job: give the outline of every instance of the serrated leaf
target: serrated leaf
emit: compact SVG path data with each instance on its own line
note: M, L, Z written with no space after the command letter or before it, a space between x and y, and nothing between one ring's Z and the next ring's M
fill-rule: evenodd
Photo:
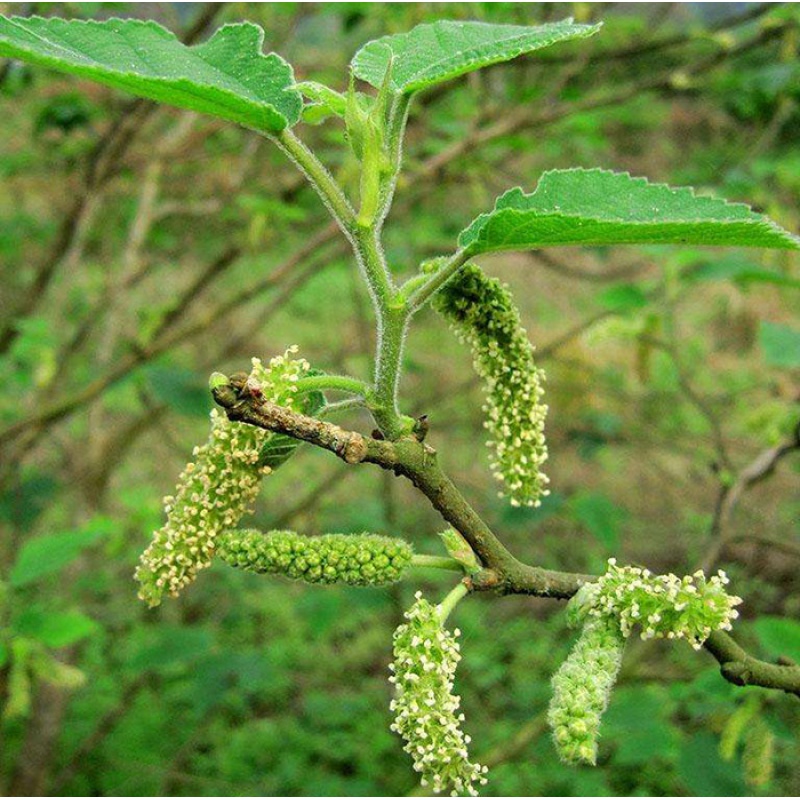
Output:
M56 17L7 18L0 16L0 56L19 59L93 80L147 99L219 117L256 129L277 133L299 121L303 98L295 87L291 66L276 54L262 55L264 32L259 26L248 23L224 25L205 43L189 47L183 44L170 32L156 23L132 19L96 21L66 20Z
M10 575L10 586L17 588L21 587L61 569L79 556L81 552L108 532L110 522L104 518L99 518L82 529L54 534L41 535L25 542L20 550Z
M522 250L555 245L681 244L800 249L800 240L744 204L732 204L720 199L696 196L691 188L673 188L663 184L651 184L645 179L601 169L578 169L544 172L533 194L525 194L520 187L508 191L497 200L493 211L478 217L459 237L459 246L471 254L515 249Z
M800 367L800 330L784 325L762 321L759 330L758 338L767 363L772 366L783 367Z
M279 434L272 434L267 439L260 450L259 463L274 470L283 465L294 453L303 442L290 436ZM325 405L324 395L318 391L313 391L305 394L300 398L299 411L304 414L311 416L316 415ZM324 374L317 370L309 370L308 376Z
M356 54L351 63L355 76L378 88L382 85L388 65L393 63L389 89L397 93L410 93L425 89L471 71L493 64L511 60L520 55L547 47L558 42L591 36L600 29L600 25L588 25L576 24L569 18L559 22L538 26L520 26L446 20L420 25L405 33L386 36L365 44Z

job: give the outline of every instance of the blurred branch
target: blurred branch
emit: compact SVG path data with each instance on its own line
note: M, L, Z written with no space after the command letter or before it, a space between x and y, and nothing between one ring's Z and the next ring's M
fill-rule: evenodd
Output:
M84 237L97 209L102 191L118 169L122 158L150 116L155 113L158 105L141 99L125 103L119 116L96 145L86 164L83 186L63 220L49 254L38 268L28 289L13 311L8 315L0 332L0 355L8 350L20 333L16 322L32 313L43 297L63 261L77 258ZM182 38L183 43L190 44L198 40L209 25L223 8L225 4L205 3L196 20Z
M773 474L780 461L791 453L800 450L800 421L796 426L792 437L778 445L763 451L751 462L738 473L730 485L722 484L710 532L711 538L710 546L699 567L707 571L714 568L722 555L728 543L737 538L731 526L733 514L744 492ZM771 546L781 546L785 549L789 549L796 554L798 549L769 539ZM759 538L747 536L757 541Z

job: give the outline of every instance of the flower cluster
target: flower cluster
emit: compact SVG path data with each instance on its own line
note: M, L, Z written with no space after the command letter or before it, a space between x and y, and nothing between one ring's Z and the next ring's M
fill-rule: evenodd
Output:
M134 577L140 584L139 597L151 606L158 606L164 594L175 596L193 580L198 571L210 565L217 535L222 531L235 525L248 510L258 494L261 478L273 470L260 462L260 451L272 434L255 427L228 420L224 413L214 409L211 413L211 433L207 443L193 450L194 461L188 464L180 476L175 495L163 498L168 521L155 532L151 543L142 555ZM306 360L292 358L297 348L292 346L283 356L275 357L265 367L258 358L253 359L248 385L258 386L263 395L274 402L291 408L296 402L296 381L309 370Z
M234 530L223 533L217 540L216 555L232 566L259 573L281 574L287 577L312 583L342 583L359 586L388 584L399 581L410 563L413 552L410 544L403 540L371 534L331 534L309 537L290 531L272 531L266 535L256 530Z
M496 478L504 482L512 505L538 506L547 492L548 477L540 470L548 455L543 428L548 407L542 403L544 372L534 364L533 351L509 292L498 280L489 278L476 266L471 264L464 267L434 298L434 307L448 319L460 340L469 344L473 353L475 369L483 380L486 399L484 410L488 416L484 426L490 431L489 447L493 450L491 466Z
M597 743L602 715L607 707L620 668L626 640L614 619L592 617L585 623L580 637L567 658L552 679L554 693L548 710L548 720L557 750L562 760L571 764L596 764Z
M436 793L449 791L454 795L461 793L477 794L474 784L485 785L487 768L469 761L467 746L471 738L459 728L465 716L459 712L460 698L453 694L453 679L460 656L456 629L452 634L443 628L437 607L425 600L418 591L416 602L405 615L407 622L399 626L394 635L394 661L390 668L394 674L389 680L395 687L395 696L389 708L397 714L391 728L406 740L405 750L414 758L414 769L421 774L421 784Z
M585 586L582 601L587 614L597 617L613 617L617 619L623 634L629 636L635 624L641 625L641 638L685 638L698 650L714 629L730 630L732 620L739 616L735 606L742 602L741 598L727 593L724 587L730 582L723 571L707 579L702 571L695 572L692 576L654 575L649 570L632 566L618 567L615 559L609 559L607 572L597 582Z

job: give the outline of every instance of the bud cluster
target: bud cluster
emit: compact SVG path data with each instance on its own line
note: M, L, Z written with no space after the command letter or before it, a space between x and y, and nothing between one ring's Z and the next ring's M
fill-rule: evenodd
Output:
M484 426L490 431L489 447L493 450L491 466L496 478L504 482L512 505L538 506L547 493L548 477L540 470L547 457L544 429L547 406L542 403L544 374L534 363L533 350L507 287L495 279L488 278L477 266L471 264L464 267L433 299L434 307L449 320L459 339L471 346L476 371L483 380L486 399L484 410L488 416Z
M475 784L485 785L487 768L469 761L467 746L471 740L459 727L465 716L459 712L460 697L453 694L453 681L457 665L461 657L456 639L459 634L457 628L452 634L443 628L437 607L430 603L418 592L415 603L405 615L407 622L398 627L394 635L394 660L389 669L394 673L389 680L395 687L395 696L389 707L396 714L391 729L406 739L405 751L413 757L415 770L421 774L421 784L436 793L448 791L454 795L462 793L477 795Z
M572 764L595 764L601 718L607 707L621 664L626 639L614 619L592 617L585 622L579 639L566 659L552 679L554 693L549 707L548 718L557 751L564 762Z
M343 583L356 586L383 585L399 581L410 564L413 552L410 544L404 540L371 534L328 534L320 536L303 536L291 531L273 531L266 534L256 530L234 530L223 533L217 540L216 555L232 566L259 573L280 574L293 579L314 583Z
M701 647L713 630L731 630L731 621L739 616L735 606L742 602L741 598L727 593L724 587L730 582L723 570L707 579L702 570L681 578L673 574L655 575L646 569L631 566L619 567L613 558L608 561L608 571L596 582L584 587L583 603L587 614L597 617L613 617L618 620L622 633L629 636L635 624L641 626L641 638L686 638L696 650Z
M253 426L229 420L224 413L214 408L211 413L211 433L207 443L193 450L194 461L187 464L180 476L175 495L163 498L168 521L154 533L152 541L141 557L134 576L140 585L139 597L151 606L158 606L165 593L174 597L193 580L198 571L210 565L216 536L222 531L235 525L250 508L258 493L261 478L273 470L261 464L260 450L271 434ZM248 385L258 386L263 395L275 403L291 408L296 401L296 381L309 370L307 361L292 359L297 347L291 347L284 355L272 359L267 367L254 357Z

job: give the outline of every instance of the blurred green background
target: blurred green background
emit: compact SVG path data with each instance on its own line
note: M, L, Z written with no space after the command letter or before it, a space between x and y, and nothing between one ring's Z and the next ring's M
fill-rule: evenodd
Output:
M311 588L213 566L179 599L150 612L136 598L132 572L191 449L207 437L208 373L246 368L251 356L270 357L294 343L316 367L368 377L375 334L369 301L341 238L331 234L319 200L269 142L231 125L130 99L100 86L15 63L0 63L0 448L0 787L7 794L96 795L401 795L415 790L416 778L389 723L391 633L419 587L432 599L443 596L453 580L429 574L391 590ZM431 310L417 316L410 338L401 395L405 412L430 415L430 438L457 484L518 556L531 563L578 571L599 571L610 554L663 572L725 567L745 601L734 633L756 655L800 659L800 456L789 451L768 478L746 486L747 468L767 450L791 442L800 414L800 258L783 252L666 248L569 249L486 257L481 266L510 284L548 377L551 496L537 511L512 509L499 500L486 463L480 392L466 351ZM398 275L410 276L421 259L449 252L460 229L514 184L530 190L545 168L603 166L748 202L795 233L800 226L800 11L791 4L384 4L4 3L3 12L91 18L151 16L193 41L225 21L252 20L266 29L265 47L291 60L299 76L345 89L348 59L368 39L445 17L529 24L568 17L606 22L600 36L470 75L420 97L411 114L404 172L387 230L388 259ZM633 642L606 720L597 769L560 766L544 727L549 681L572 641L558 603L528 598L472 597L455 611L464 656L457 678L475 758L492 766L488 795L796 795L800 790L797 698L725 684L711 658L684 645ZM370 468L350 469L328 454L304 449L265 484L252 524L313 532L365 530L406 536L423 552L439 552L440 519L406 483ZM349 189L355 190L356 165L336 124L302 130ZM369 419L355 413L343 422L369 431Z

